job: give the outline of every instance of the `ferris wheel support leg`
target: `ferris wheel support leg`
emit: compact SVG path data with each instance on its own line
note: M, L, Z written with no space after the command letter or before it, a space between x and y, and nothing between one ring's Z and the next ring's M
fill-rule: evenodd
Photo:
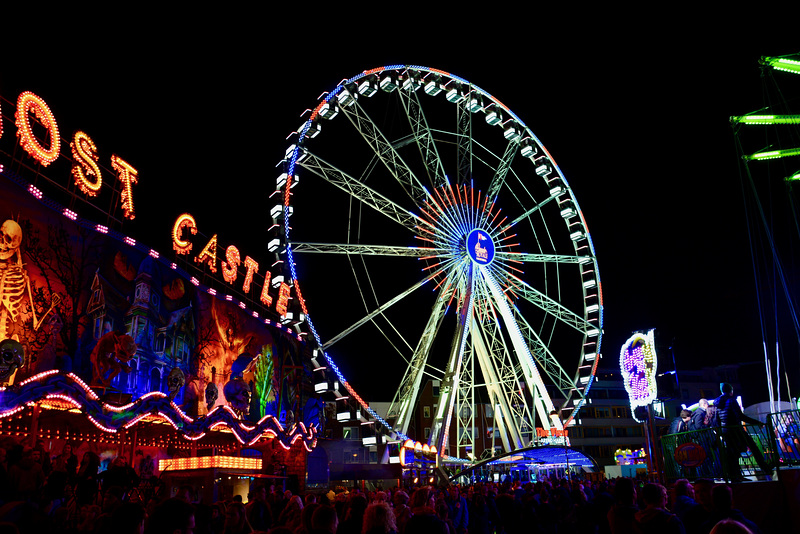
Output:
M469 334L468 321L473 313L473 266L470 264L465 283L464 297L459 309L459 321L453 341L445 378L440 391L441 396L430 438L430 443L435 443L437 448L437 468L441 463L441 458L447 446L450 423L458 389L458 380L460 375L467 335Z

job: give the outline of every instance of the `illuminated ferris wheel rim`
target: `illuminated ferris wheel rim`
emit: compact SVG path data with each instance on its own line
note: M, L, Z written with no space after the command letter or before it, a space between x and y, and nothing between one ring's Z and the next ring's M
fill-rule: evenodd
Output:
M602 294L594 247L587 225L573 192L554 159L535 135L514 112L491 94L463 78L441 70L417 65L390 65L365 71L351 78L343 80L331 91L325 95L299 130L298 142L287 150L287 180L284 184L284 229L286 241L286 254L293 283L298 283L290 237L289 217L291 213L289 190L302 148L302 144L307 137L313 137L311 130L320 113L344 92L355 89L354 84L369 78L375 78L387 73L395 73L400 76L410 73L419 75L416 81L422 84L432 75L443 89L454 82L459 89L466 85L467 95L479 95L483 100L482 109L488 109L491 105L509 116L508 122L513 122L525 140L542 151L553 169L565 186L563 193L567 193L579 219L581 228L585 230L580 236L588 248L590 261L592 266L598 294L597 319L597 328L593 333L596 337L593 358L587 362L595 361L588 378L583 384L586 393L591 385L600 351L603 320ZM392 426L375 413L358 394L341 372L328 352L322 352L329 367L350 395L377 421L392 431ZM314 326L298 288L298 298L305 314L308 326L318 347L324 346ZM480 234L480 227L470 228L465 239L474 234ZM585 402L585 395L579 404L574 407L573 417ZM410 438L402 432L396 432L404 441ZM483 230L494 244L495 239L490 232ZM468 258L477 264L481 264L470 253ZM360 96L353 92L353 98ZM410 215L419 218L415 213Z

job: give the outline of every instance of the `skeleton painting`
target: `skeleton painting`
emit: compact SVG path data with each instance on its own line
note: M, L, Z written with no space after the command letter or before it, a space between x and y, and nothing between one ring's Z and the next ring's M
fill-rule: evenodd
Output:
M24 297L27 295L31 301L31 309L34 315L34 326L36 321L29 277L22 264L20 247L22 240L22 230L18 223L12 220L6 220L0 228L0 340L12 338L16 341L20 341L18 333L11 335L11 323L17 323Z
M251 392L248 384L240 378L234 378L224 385L223 392L231 407L239 416L248 415L250 410Z

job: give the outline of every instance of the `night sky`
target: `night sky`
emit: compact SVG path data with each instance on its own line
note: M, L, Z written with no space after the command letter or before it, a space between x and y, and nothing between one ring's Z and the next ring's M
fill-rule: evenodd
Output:
M65 31L51 44L46 37L29 40L37 51L54 59L35 66L21 59L11 43L4 43L0 71L0 95L13 101L21 90L32 90L48 102L65 137L78 128L90 133L102 154L115 152L139 169L140 215L129 232L166 252L172 223L185 210L195 215L201 233L236 243L244 255L266 255L265 238L269 220L263 213L291 133L305 120L299 114L316 105L319 95L367 68L400 63L436 67L467 79L500 99L528 125L552 154L574 191L592 235L598 259L605 306L603 354L613 365L624 340L635 330L655 327L664 346L673 346L678 368L764 360L737 154L728 116L749 113L764 105L758 57L796 53L799 47L789 42L722 38L723 31L710 35L694 31L644 32L547 30L530 37L485 36L477 21L462 30L448 27L443 36L427 32L404 43L402 28L346 32L340 28L288 31L222 18L228 33L213 31L210 20L178 30L166 23L151 32L132 37L107 27L98 38L75 37ZM338 362L357 388L379 395L375 380L363 385L360 362ZM307 293L312 319L317 306L347 314L347 308L326 295ZM798 367L797 339L786 329L787 363L795 375ZM776 76L786 97L800 94L800 76ZM771 194L787 195L779 182ZM13 135L13 124L5 122L5 135Z

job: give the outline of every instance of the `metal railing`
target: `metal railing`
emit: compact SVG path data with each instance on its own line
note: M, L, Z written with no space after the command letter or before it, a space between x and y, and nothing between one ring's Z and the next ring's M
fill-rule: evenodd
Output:
M733 429L723 434L720 427L716 427L662 436L660 441L664 462L664 474L666 479L671 480L682 478L693 479L700 478L723 479L727 481L737 481L749 476L770 475L779 464L787 465L784 458L793 455L794 461L800 464L800 452L796 441L794 447L781 448L776 436L775 427L771 419L782 414L770 414L767 425L750 425L742 426L741 431ZM800 421L795 415L794 421Z
M795 409L769 414L767 421L768 423L769 431L776 443L777 467L800 466L800 410Z

